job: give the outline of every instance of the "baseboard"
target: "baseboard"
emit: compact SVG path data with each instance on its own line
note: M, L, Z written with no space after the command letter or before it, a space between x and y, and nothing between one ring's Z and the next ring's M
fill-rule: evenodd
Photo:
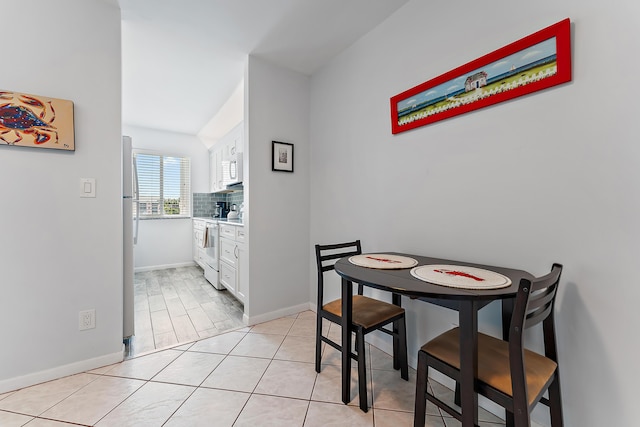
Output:
M142 272L149 271L166 269L173 268L188 267L196 265L198 265L193 261L189 262L188 262L172 264L158 265L154 266L136 267L133 272Z
M252 326L261 323L276 319L282 317L298 313L309 309L309 303L304 303L298 305L285 308L255 316L247 316L246 313L243 317L243 321L249 326Z
M0 394L3 393L16 390L57 379L99 368L105 366L123 361L124 357L123 349L118 352L101 356L95 358L84 360L61 366L29 374L0 381Z

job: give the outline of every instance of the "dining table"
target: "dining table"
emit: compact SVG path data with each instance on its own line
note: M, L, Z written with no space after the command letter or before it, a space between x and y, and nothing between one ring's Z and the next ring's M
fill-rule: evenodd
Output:
M342 312L341 322L342 346L342 401L346 404L351 400L350 391L351 360L349 344L353 330L352 323L353 283L392 293L392 302L401 306L401 295L458 311L459 318L461 358L460 363L460 393L461 421L463 427L477 426L478 422L478 398L474 386L474 379L477 375L478 363L478 310L497 300L502 301L502 329L503 339L508 339L509 323L519 284L522 279L531 280L535 277L525 271L506 267L486 265L461 261L394 252L377 252L370 258L377 259L397 257L415 260L414 266L405 268L377 268L370 266L356 265L350 257L344 257L337 260L334 267L341 280ZM454 287L428 281L413 274L418 267L435 265L467 267L495 272L509 280L510 284L495 289L482 289Z

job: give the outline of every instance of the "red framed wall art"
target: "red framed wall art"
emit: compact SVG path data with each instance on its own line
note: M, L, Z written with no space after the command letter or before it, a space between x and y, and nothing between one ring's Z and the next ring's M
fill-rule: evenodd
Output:
M392 134L396 134L485 107L570 81L571 77L571 55L570 20L568 18L501 48L390 98Z

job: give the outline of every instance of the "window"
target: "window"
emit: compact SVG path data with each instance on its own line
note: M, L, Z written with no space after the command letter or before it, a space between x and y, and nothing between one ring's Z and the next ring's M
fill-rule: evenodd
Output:
M133 154L138 176L138 193L140 218L158 218L191 217L190 163L190 159L142 151L135 149ZM137 213L134 203L134 218Z

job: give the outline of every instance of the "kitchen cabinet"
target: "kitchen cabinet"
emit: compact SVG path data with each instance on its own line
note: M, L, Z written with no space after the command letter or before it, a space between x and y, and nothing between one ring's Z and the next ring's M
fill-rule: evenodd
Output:
M247 295L247 257L245 241L245 230L242 225L220 224L220 281L239 301L244 303Z
M210 148L210 186L211 192L218 192L226 190L227 185L234 184L242 181L242 164L244 147L243 126L242 122Z
M216 192L223 189L222 184L222 172L221 163L222 151L221 147L213 147L210 151L210 192Z
M194 260L200 267L204 268L204 248L203 250L204 235L206 231L206 222L203 220L193 219L193 256Z

